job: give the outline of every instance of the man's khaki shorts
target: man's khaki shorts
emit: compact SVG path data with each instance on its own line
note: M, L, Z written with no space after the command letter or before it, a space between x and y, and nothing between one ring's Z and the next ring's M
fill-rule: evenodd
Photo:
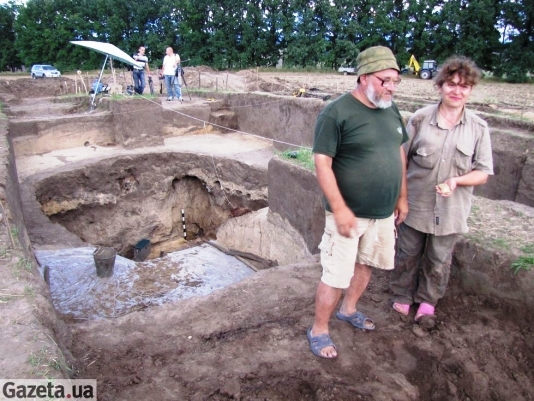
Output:
M394 268L395 244L395 230L394 215L384 219L377 219L357 218L357 227L353 232L351 238L344 237L338 232L333 213L326 211L326 217L325 230L319 248L321 252L321 262L323 269L322 282L334 288L348 288L353 275L355 262L361 264L386 270L390 270Z

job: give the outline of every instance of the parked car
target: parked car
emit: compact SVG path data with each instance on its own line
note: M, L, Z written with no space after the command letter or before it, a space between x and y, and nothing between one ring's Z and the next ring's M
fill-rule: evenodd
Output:
M34 79L38 78L53 77L60 77L61 75L60 71L59 71L54 67L50 65L33 65L31 69L31 77Z
M354 74L355 72L355 68L351 66L341 66L340 68L339 66L338 72L345 74L343 75Z

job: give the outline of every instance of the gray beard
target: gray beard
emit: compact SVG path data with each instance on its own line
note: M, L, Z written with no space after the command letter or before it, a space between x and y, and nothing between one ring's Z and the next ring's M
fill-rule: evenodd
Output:
M379 97L376 93L373 87L374 86L368 85L365 93L369 101L373 104L378 108L382 109L386 109L392 106L392 100L384 100Z

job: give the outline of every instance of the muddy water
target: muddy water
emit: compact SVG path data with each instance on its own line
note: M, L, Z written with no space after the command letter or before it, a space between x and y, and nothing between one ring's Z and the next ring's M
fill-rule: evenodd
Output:
M50 273L50 289L54 306L59 313L70 320L87 320L103 318L113 318L148 307L175 302L194 296L207 294L241 280L253 274L253 270L235 258L226 254L207 244L171 253L160 258L138 263L120 256L116 257L112 276L108 278L97 277L92 247L57 250L40 250L35 253L42 267L48 266Z

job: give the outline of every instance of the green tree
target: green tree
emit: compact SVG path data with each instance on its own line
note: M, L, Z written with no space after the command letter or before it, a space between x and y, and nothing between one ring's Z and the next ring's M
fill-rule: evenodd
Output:
M15 45L18 55L26 66L42 63L53 64L60 69L95 68L101 58L94 54L87 55L85 50L77 49L70 41L90 36L91 25L85 21L95 20L96 15L90 15L92 1L84 0L77 2L69 0L30 0L23 6L19 8L19 13L14 24L16 35Z
M508 81L513 82L527 82L527 74L534 74L534 5L532 1L524 0L503 0L501 7L501 12L498 24L502 32L502 51L498 54L499 60L494 72L498 76L505 76Z
M0 5L0 70L7 70L14 71L17 69L22 67L22 63L16 52L15 45L15 40L16 36L14 26L15 16L18 8L14 2L9 3Z
M499 38L499 33L496 27L496 22L498 13L497 8L497 4L495 0L475 0L467 1L463 0L460 6L458 40L454 47L454 53L464 55L473 59L481 69L491 70L495 63L495 53L500 49Z

